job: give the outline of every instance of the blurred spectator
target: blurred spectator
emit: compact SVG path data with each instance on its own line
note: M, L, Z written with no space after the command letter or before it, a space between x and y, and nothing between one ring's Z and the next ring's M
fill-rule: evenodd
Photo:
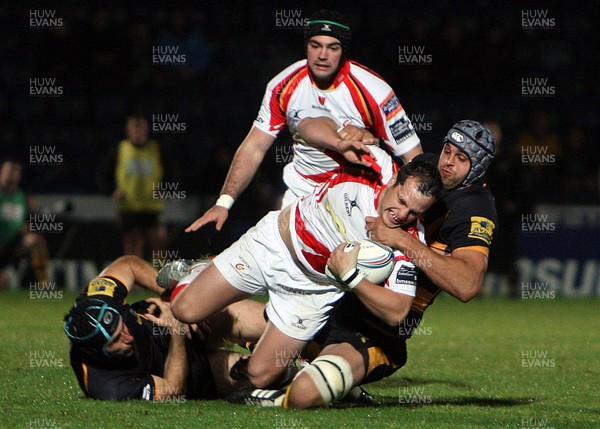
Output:
M153 259L165 248L168 236L162 213L165 205L165 199L169 197L169 190L179 186L179 176L175 164L165 150L159 146L158 142L149 139L149 125L147 120L141 113L128 116L126 123L126 139L121 141L107 156L101 168L99 180L101 189L108 194L112 192L113 199L117 202L123 236L124 254L132 254L144 259L147 250L151 251Z
M31 265L36 281L43 286L47 285L48 267L48 251L46 240L39 234L30 232L28 218L33 202L27 199L20 185L22 174L22 166L20 162L8 159L3 161L0 168L0 290L5 287L8 280L6 268L9 264L16 262L26 255L30 255Z
M558 134L551 127L552 116L547 112L542 110L535 110L530 124L518 134L515 156L521 159L521 166L527 170L529 174L524 174L522 178L525 183L525 190L532 202L538 202L542 200L557 202L561 195L557 190L561 188L558 172L558 165L562 158L563 150Z

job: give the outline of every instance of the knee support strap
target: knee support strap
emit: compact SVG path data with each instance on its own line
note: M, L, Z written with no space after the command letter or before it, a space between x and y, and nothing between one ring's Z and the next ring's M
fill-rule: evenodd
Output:
M334 401L342 398L353 388L353 378L351 366L347 360L340 356L332 355L325 355L317 358L307 367L302 370L298 375L302 373L307 374L313 381L323 399L325 405L331 404Z

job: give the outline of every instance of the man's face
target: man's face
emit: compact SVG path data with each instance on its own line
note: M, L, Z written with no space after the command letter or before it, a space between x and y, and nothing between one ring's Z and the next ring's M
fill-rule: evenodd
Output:
M409 224L415 220L427 210L434 203L435 199L431 196L423 195L418 188L420 181L413 177L408 177L404 184L400 184L386 187L382 192L377 210L380 217L388 228L397 228ZM390 183L395 183L396 177L396 172Z
M330 85L332 82L338 69L342 55L342 45L338 39L330 36L319 35L310 38L307 47L307 56L308 66L316 83Z
M129 118L126 125L126 133L127 137L133 144L138 145L142 145L147 142L148 137L149 129L148 123L145 119L133 118Z
M445 143L438 162L438 170L441 176L444 189L453 189L459 186L466 178L469 173L471 167L469 158L465 153L461 151L455 146L449 143Z
M105 349L108 355L112 358L126 358L132 356L134 353L134 337L130 334L128 329L126 325L121 320L117 328L116 333L114 337L109 344Z
M5 161L2 165L0 169L0 188L7 192L14 192L18 188L21 178L22 169L21 164L9 161Z

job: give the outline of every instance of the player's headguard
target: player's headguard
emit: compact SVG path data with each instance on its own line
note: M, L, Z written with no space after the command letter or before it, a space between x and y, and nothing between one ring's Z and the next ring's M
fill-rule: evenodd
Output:
M349 51L351 38L351 30L346 19L338 12L336 11L322 9L316 12L309 18L307 26L305 27L304 36L305 46L306 46L310 38L317 35L325 35L338 39L342 45L343 55L347 57Z
M97 299L83 299L75 304L64 317L64 330L68 338L84 352L90 354L94 354L100 352L107 356L106 347L112 340L122 318L118 311L105 301Z
M494 158L495 150L495 143L494 138L490 130L479 122L471 120L463 120L453 125L445 137L444 143L451 143L468 156L471 166L469 173L462 184L464 187L482 179L487 169Z

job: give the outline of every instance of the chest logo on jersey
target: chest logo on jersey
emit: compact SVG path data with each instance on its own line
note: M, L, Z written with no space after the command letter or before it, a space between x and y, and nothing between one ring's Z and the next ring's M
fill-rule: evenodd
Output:
M98 278L91 281L88 286L87 293L88 296L99 295L105 295L113 297L117 284L113 280L106 278Z
M493 232L495 225L492 221L484 217L476 216L471 216L471 228L468 237L473 238L479 239L485 242L489 246L492 241Z
M414 286L416 287L417 281L417 274L416 270L410 268L404 265L399 268L396 276L395 283L398 284Z
M326 98L323 96L318 96L318 100L320 104L320 105L324 105L326 101Z
M356 195L354 199L350 199L350 198L346 192L344 195L344 201L346 213L348 216L352 217L352 212L354 208L357 208L360 212L361 210L357 202L357 198Z

